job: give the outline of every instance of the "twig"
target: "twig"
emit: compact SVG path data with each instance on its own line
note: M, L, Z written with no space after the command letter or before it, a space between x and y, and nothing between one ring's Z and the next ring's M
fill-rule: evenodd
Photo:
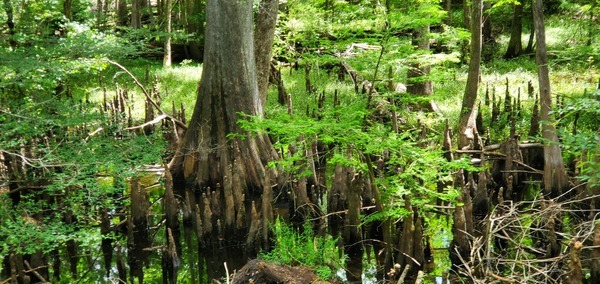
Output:
M100 127L98 128L92 132L88 134L88 137L91 137L104 130L104 128Z
M524 143L519 143L518 145L520 149L531 148L543 148L543 144L542 143L538 143L526 142ZM500 149L501 145L502 144L494 144L490 145L484 146L484 150L487 151Z
M226 262L224 262L224 265L226 273L226 283L229 284L230 284L230 279L229 274L228 267Z
M15 276L10 276L12 277L8 278L5 280L1 282L0 283L1 284L6 284L10 282L15 278L17 277Z
M155 124L166 118L168 118L167 115L163 114L161 114L152 120L145 123L141 125L129 127L125 128L125 130L133 130L146 127L146 126Z
M48 282L42 275L37 272L37 269L43 268L41 267L37 267L34 269L32 268L27 260L24 260L24 263L29 270L29 271L26 272L31 272L43 283L48 283Z
M421 270L419 271L418 272L417 277L415 281L415 284L421 284L423 280L424 274L425 273Z
M397 282L397 284L403 284L410 268L412 266L409 264L407 264L404 269Z
M492 272L488 272L487 275L500 281L505 282L511 283L515 283L516 281L512 279L500 276L500 275L495 274Z

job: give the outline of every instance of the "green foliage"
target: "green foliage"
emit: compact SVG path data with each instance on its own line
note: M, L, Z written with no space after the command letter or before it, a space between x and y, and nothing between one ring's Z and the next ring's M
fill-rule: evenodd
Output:
M453 203L459 193L452 186L438 192L438 184L449 182L457 169L476 170L467 159L448 163L439 148L439 137L447 120L455 127L466 78L464 46L470 35L462 27L462 10L453 8L450 26L440 24L446 15L437 2L426 0L389 1L389 11L377 1L326 1L289 0L283 3L275 41L276 59L312 67L309 77L317 92L309 93L304 88L305 70L282 69L284 83L293 100L293 114L275 103L274 89L269 96L265 119L250 118L242 123L245 129L268 134L274 139L274 146L283 153L283 159L271 164L297 176L311 175L307 168L306 150L318 141L326 145L328 166L347 166L370 179L380 192L385 209L377 214L362 217L363 224L381 219L398 220L410 214L403 204L407 197L426 219L426 235L431 236L434 247L447 247L450 238L449 225L437 217L431 205L438 199ZM36 152L35 158L27 160L31 170L17 180L23 187L19 202L14 204L8 194L0 193L0 259L10 253L48 252L62 248L67 241L76 240L83 249L94 251L100 241L98 213L101 208L120 210L127 205L127 179L135 175L144 165L161 163L165 144L159 135L139 136L124 131L125 125L106 118L94 105L102 101L105 87L115 85L128 90L132 98L133 115L140 118L144 109L142 96L128 76L106 63L106 58L122 61L147 86L152 86L152 75L156 75L165 110L170 111L172 101L185 107L188 119L192 114L201 67L188 61L169 69L160 69L160 63L140 58L161 55L161 50L155 47L167 34L161 31L161 20L148 22L140 29L116 26L114 32L108 20L102 31L97 28L90 1L73 1L74 21L68 21L63 14L63 1L13 0L2 4L12 3L16 28L11 35L5 26L0 27L0 133L0 149L6 155L18 157L26 148ZM555 112L565 160L584 161L578 165L579 178L592 187L600 186L599 136L599 91L582 92L596 86L600 49L596 42L598 1L551 2L552 12L562 12L546 20L553 92L561 94L565 101ZM288 264L302 264L312 267L324 278L330 277L344 262L332 237L315 237L308 223L300 233L278 220L273 226L276 246L274 251L263 255L267 259ZM536 66L531 57L524 56L511 60L493 60L482 65L481 80L496 92L496 97L504 98L504 80L509 78L512 97L530 81L536 86ZM431 74L420 79L433 81L434 93L426 99L435 100L440 108L440 115L415 111L413 107L424 99L405 94L393 94L385 91L386 82L407 82L407 69L414 63L432 65ZM379 89L373 100L381 103L378 110L368 109L366 95L355 93L350 80L333 80L341 61L348 63ZM488 12L500 45L507 42L513 0L498 0ZM492 123L489 106L481 106L485 125L490 125L492 142L503 141L508 135L508 114L503 114ZM516 123L518 134L526 138L533 100L522 91L523 111ZM412 42L412 31L428 25L433 27L427 37L433 43L431 51L417 50ZM203 35L189 32L179 22L171 35L175 43L201 41ZM437 274L449 269L446 251L436 250ZM399 133L392 131L391 122L383 120L391 109L398 113ZM203 22L204 16L198 4L188 22ZM158 281L161 273L155 266L147 271L146 280ZM525 2L524 28L529 28L529 2ZM315 93L326 95L324 107L319 109ZM77 221L69 224L63 221L65 212L71 212ZM425 127L436 138L421 138L420 127ZM370 49L350 48L355 43L367 43ZM333 92L338 93L341 104L333 107ZM183 17L184 7L177 3L174 12ZM382 171L374 164L380 158L386 166ZM90 276L80 281L95 282L104 280ZM4 5L0 21L5 24L7 17ZM578 126L578 135L571 134L575 120ZM521 243L531 246L531 238L525 237ZM160 193L153 192L150 199L159 200ZM90 104L81 102L89 94ZM153 211L160 213L160 206L154 205ZM114 216L110 222L121 222ZM100 134L89 136L96 129Z
M565 99L565 104L555 113L560 117L559 126L560 124L559 132L563 149L563 157L567 160L571 160L582 161L576 170L580 172L579 178L586 182L590 183L590 188L600 186L600 162L598 159L598 152L600 145L600 137L598 131L598 127L600 124L600 102L598 99L600 96L600 88L590 92L585 92L581 95L576 95L570 98ZM577 127L577 134L573 133L572 127Z
M300 234L290 225L285 224L279 217L271 227L274 234L274 248L269 252L261 252L259 257L265 260L281 264L292 265L303 265L312 268L321 279L330 279L334 276L336 271L344 267L344 258L336 243L338 241L329 235L323 236L315 236L310 222L305 223Z
M98 75L107 65L104 59L108 57L118 59L135 54L136 50L122 39L112 34L105 34L92 29L88 26L74 22L64 26L68 31L67 35L58 39L52 44L47 43L28 47L24 47L9 51L0 53L0 59L3 63L0 67L0 100L7 99L23 98L33 93L57 93L57 95L70 95L64 93L67 89L79 99L83 97L85 92L80 88L89 84L91 79Z
M127 184L122 181L136 174L146 164L162 163L162 154L166 146L163 140L157 135L149 137L124 134L123 125L113 123L88 105L58 99L54 97L44 98L40 97L36 98L29 97L25 102L16 101L0 109L0 131L6 134L0 138L0 147L5 155L20 159L18 155L24 147L31 149L38 158L25 160L30 168L25 176L17 176L21 189L19 203L13 204L6 194L0 195L2 206L0 221L0 239L3 245L0 251L0 257L10 253L31 253L36 251L49 252L63 245L67 240L76 240L82 248L95 248L100 238L98 225L100 208L112 209L122 207L121 200L108 197L119 197L127 194ZM64 219L66 212L73 215L75 223L66 223ZM88 135L97 129L100 134L93 136ZM33 188L28 190L28 184Z
M438 193L438 183L452 181L452 174L459 169L477 170L466 160L449 162L443 157L443 153L434 145L437 138L430 141L420 137L420 128L416 128L418 117L402 126L399 133L392 131L389 123L373 122L374 110L366 109L366 97L361 94L355 94L350 88L338 92L340 106L333 106L331 95L326 95L324 107L320 110L310 96L307 101L296 99L293 104L296 109L308 109L308 116L304 113L289 115L280 106L270 106L265 119L256 118L240 121L243 128L259 133L268 133L274 140L275 149L281 149L284 154L282 160L271 162L272 166L299 176L313 174L307 170L305 150L318 141L328 146L327 162L331 169L337 165L351 167L366 176L371 176L381 195L382 201L385 207L383 211L362 218L364 223L386 219L396 220L409 214L404 205L405 197L410 196L412 205L423 213L430 211L438 199L453 202L460 192L450 187ZM377 159L385 160L385 168L382 173L375 163ZM327 92L335 83L330 81L320 86ZM400 112L399 117L409 117L414 113ZM377 100L385 99L389 94L382 94ZM402 107L389 105L388 108L398 108ZM296 151L288 151L291 147ZM329 179L326 184L332 184ZM319 116L314 117L313 112Z

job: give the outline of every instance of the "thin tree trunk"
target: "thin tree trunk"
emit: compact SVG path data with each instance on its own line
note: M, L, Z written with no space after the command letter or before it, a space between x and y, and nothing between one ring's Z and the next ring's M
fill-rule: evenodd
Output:
M534 49L535 33L535 24L533 19L531 20L530 33L527 46L524 53L529 54L535 51L532 49ZM535 0L531 0L532 8L533 9L534 4Z
M432 92L432 82L429 80L423 80L422 77L430 74L430 65L415 63L410 65L407 76L409 80L407 87L407 92L414 95L430 95ZM412 37L413 45L418 47L420 50L427 51L430 49L429 38L428 39L429 29L429 25L427 25L414 31Z
M447 12L447 16L444 22L447 24L445 25L451 25L452 21L452 0L445 0L445 11Z
M141 14L140 10L141 8L140 1L142 0L132 0L131 7L131 27L135 29L137 29L141 28Z
M254 42L255 46L255 56L257 72L258 89L260 100L263 106L265 105L268 90L271 56L272 58L272 51L273 41L278 12L279 0L260 0L258 15L256 21Z
M471 4L469 0L463 0L463 23L465 28L471 28L471 18L472 10L470 4ZM475 18L475 15L473 15L473 18ZM477 1L479 0L474 0Z
M63 3L63 12L65 16L68 20L72 20L72 1L70 0L65 0Z
M493 43L495 42L492 26L492 18L489 12L491 10L492 6L490 2L488 1L484 1L483 3L482 18L482 37L483 45Z
M103 1L101 0L97 0L96 3L96 24L97 28L100 28L101 26L103 14Z
M592 248L591 257L591 261L590 259L591 264L589 265L590 269L591 280L592 279L600 279L600 224L596 223L594 225L594 232L593 236L592 243L595 248L593 250Z
M8 29L9 37L8 41L10 45L13 49L16 48L17 44L13 37L15 33L15 29L14 16L13 7L11 1L12 0L4 0L3 3L4 9L7 16L6 22Z
M171 67L172 63L171 37L172 25L172 0L165 0L164 5L165 5L164 14L164 19L166 27L166 33L167 33L164 44L164 50L163 67Z
M127 1L125 0L117 0L117 24L120 26L127 26L128 24L128 20Z
M471 32L471 47L469 68L467 82L461 108L459 123L459 149L471 148L474 144L475 134L477 132L476 125L476 106L478 90L481 58L482 38L482 0L476 0L473 4L473 8Z
M558 137L554 123L554 118L552 114L552 98L549 77L549 71L547 61L547 56L544 19L542 9L543 5L541 0L536 0L533 9L535 30L537 34L536 41L536 58L540 96L542 128L542 136L544 139L544 171L543 180L545 193L550 195L551 198L559 196L562 192L569 184L568 176L567 176L558 141Z
M523 5L520 3L513 3L513 15L511 27L511 35L507 49L506 54L505 52L504 58L508 59L516 57L523 53L521 35L522 37L522 21Z

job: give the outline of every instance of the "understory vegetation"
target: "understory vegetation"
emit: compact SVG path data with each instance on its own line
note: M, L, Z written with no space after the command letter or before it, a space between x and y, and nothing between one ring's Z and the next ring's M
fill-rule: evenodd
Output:
M174 183L169 170L193 113L203 64L193 53L205 38L199 27L189 30L191 22L204 23L204 1L162 1L174 6L174 30L167 34L159 8L151 5L140 27L119 26L116 6L122 1L3 1L0 32L0 230L0 283L91 283L154 282L208 283L214 279L225 281L250 258L258 257L278 264L307 266L327 281L366 281L439 283L436 278L473 283L507 282L592 283L600 273L600 227L597 216L600 201L600 51L597 1L547 1L544 12L555 125L571 187L550 198L542 183L544 159L540 102L535 50L525 51L531 30L531 2L523 2L523 54L505 59L515 1L489 1L484 16L490 32L484 38L477 104L480 148L459 149L456 135L468 73L470 33L460 3L453 3L448 12L439 1L296 1L281 1L274 41L270 85L263 115L242 115L239 125L251 135L267 135L280 158L267 164L278 175L273 184L273 224L252 224L268 231L268 246L228 239L224 218L218 214L221 187L202 189ZM172 37L174 65L164 68L162 45L166 37ZM250 209L236 216L249 220L257 214L254 200L244 200ZM414 94L413 85L430 82L430 94ZM458 251L458 236L463 236L470 251ZM211 221L217 223L210 238L205 234ZM418 47L424 36L428 48ZM364 275L371 266L375 276ZM428 71L412 74L427 65ZM232 138L247 134L231 133Z

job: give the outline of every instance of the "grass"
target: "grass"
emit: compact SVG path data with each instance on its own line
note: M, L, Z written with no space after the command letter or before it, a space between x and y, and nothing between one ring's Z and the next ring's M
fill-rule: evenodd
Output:
M547 39L550 56L550 72L553 95L559 94L571 98L575 98L596 87L599 73L595 59L595 48L586 48L579 46L586 35L581 23L567 22L551 17L547 22ZM332 105L333 95L336 90L343 103L353 103L364 94L356 94L351 81L347 78L343 81L337 80L336 70L329 71L321 68L322 64L332 61L344 60L359 71L366 79L372 81L380 50L357 50L354 56L340 59L332 56L315 54L305 56L302 62L309 63L313 66L309 76L316 92L309 94L305 88L305 73L303 69L293 70L284 67L281 74L287 91L292 97L294 115L300 115L317 108L317 96L324 92L326 97L326 108ZM523 56L510 60L501 59L508 37L503 35L498 37L499 47L494 52L496 59L481 65L480 97L482 101L487 87L491 95L494 91L497 99L504 99L508 79L510 96L515 99L520 89L524 115L523 119L517 122L522 137L526 137L528 125L528 115L531 111L533 100L527 96L527 84L531 81L537 94L537 70L534 59L529 56ZM161 63L142 60L120 62L127 68L145 85L147 90L152 90L154 83L153 76L158 77L158 89L162 95L163 109L170 113L174 104L178 109L183 105L187 118L191 118L197 95L197 89L202 70L201 65L189 62L177 64L170 68L162 68ZM441 112L441 116L412 111L403 113L402 120L408 124L423 123L441 133L447 119L451 125L456 127L467 75L467 65L448 62L433 66L432 77L434 92L431 97L437 104ZM387 70L391 67L393 71L393 81L405 83L407 67L410 61L405 57L413 51L407 38L394 37L385 43L386 48L379 67L377 84L384 84L388 77ZM143 94L128 76L113 66L102 72L104 84L109 95L114 94L115 85L127 89L134 98L133 116L139 121L144 117ZM276 99L276 89L272 86L269 91L266 117L287 114L287 107L278 106ZM288 21L287 27L291 33L301 32L310 27L324 23L313 17L309 21L303 18ZM381 17L373 15L361 21L351 21L353 26L359 30L366 30L370 24L377 23ZM354 41L369 42L368 39L347 38L336 44L334 50L342 51ZM98 87L86 89L91 93L91 100L98 103L102 100L103 89ZM338 32L348 27L348 23L327 23L327 29ZM492 133L499 141L508 134L508 128L493 129ZM490 117L491 109L484 105L481 110L484 115L485 126L491 124ZM361 11L348 11L340 8L337 13L356 13L356 18ZM376 45L382 42L374 34L370 44ZM584 60L583 51L590 51L588 61ZM524 34L524 45L528 35Z
M157 88L161 96L162 100L161 108L168 113L172 114L172 105L174 104L178 110L184 106L187 120L191 117L197 96L197 88L202 72L202 68L200 64L186 62L172 66L171 68L163 68L161 62L156 62L144 60L130 60L119 63L132 73L148 92L152 92L155 84L154 76L157 77ZM107 96L109 99L113 97L117 86L121 89L126 89L132 100L132 115L136 121L141 121L144 117L144 105L145 97L143 93L135 83L131 77L121 70L114 66L110 66L100 74L102 77L102 84L98 88L97 81L91 82L81 82L85 87L80 87L89 93L90 101L97 104L101 104L104 97L104 89L106 89Z

